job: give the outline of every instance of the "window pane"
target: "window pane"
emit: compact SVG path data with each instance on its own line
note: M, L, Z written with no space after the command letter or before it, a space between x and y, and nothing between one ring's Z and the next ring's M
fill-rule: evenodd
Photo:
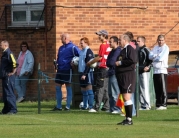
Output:
M31 11L31 21L39 21L42 13L42 11ZM42 16L41 20L44 20L44 17Z
M26 11L13 11L13 21L26 21Z

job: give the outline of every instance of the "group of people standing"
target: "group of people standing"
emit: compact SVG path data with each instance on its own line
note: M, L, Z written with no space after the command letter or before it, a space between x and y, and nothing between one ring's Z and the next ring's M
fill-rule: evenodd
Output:
M89 109L89 112L97 112L100 110L113 113L121 113L120 108L116 106L116 102L120 93L122 95L124 100L125 112L125 119L117 125L132 125L132 113L135 109L134 102L132 99L136 87L139 87L140 95L139 99L141 108L140 110L151 110L149 86L149 73L152 65L153 66L153 76L156 99L156 110L163 110L167 109L167 94L166 90L167 82L166 82L168 62L169 48L165 43L165 35L159 35L157 39L157 44L151 51L146 47L145 42L146 40L144 36L138 36L135 42L132 32L125 32L119 39L117 36L111 36L108 42L108 33L105 29L95 33L101 42L98 54L95 58L94 54L90 48L90 43L88 38L84 37L80 39L81 51L76 45L71 42L69 34L61 34L61 41L63 45L59 48L57 56L57 71L55 79L56 85L56 96L57 104L52 111L62 111L62 85L65 84L67 92L67 102L64 110L69 111L72 99L72 89L71 84L73 71L72 70L74 65L72 61L73 57L75 56L79 57L78 65L79 79L83 101L83 105L82 110L86 110ZM3 52L1 59L0 72L0 77L2 80L4 106L1 112L3 114L13 114L17 113L16 102L20 102L24 100L25 96L26 86L29 76L33 73L34 58L29 49L27 42L22 42L20 46L21 51L16 62L15 58L10 50L8 41L1 41L1 48ZM136 86L136 66L139 62L139 86ZM96 73L95 80L93 75L94 69L92 65L97 62ZM18 95L17 101L13 90L14 84ZM100 109L102 101L104 103L102 108Z
M82 94L83 98L83 105L82 110L86 110L89 109L89 112L97 112L100 110L113 113L121 113L120 108L116 106L116 102L120 93L122 94L124 100L125 112L126 112L125 116L126 118L121 122L117 125L131 125L133 124L132 120L133 110L135 110L134 101L132 97L136 87L139 87L140 95L140 110L150 110L151 108L150 101L149 82L150 70L152 65L154 69L154 85L156 96L156 104L157 110L162 110L167 109L166 78L167 73L168 61L169 47L165 43L165 39L164 35L159 35L157 39L158 45L153 48L153 50L150 50L146 47L145 42L146 40L144 36L137 37L137 41L135 41L131 32L126 32L119 38L116 36L111 36L108 42L108 33L105 29L95 33L101 42L98 54L95 58L94 54L90 48L90 43L88 38L86 37L81 38L80 41L81 51L77 46L71 42L69 34L62 34L61 39L63 45L59 48L57 58L57 72L55 81L56 83L56 92L57 104L53 110L54 111L59 110L59 111L63 110L61 105L62 99L62 92L61 87L64 83L66 85L67 93L67 102L65 110L70 110L70 104L72 100L72 91L71 86L72 72L72 68L74 65L72 61L73 57L75 56L79 57L78 65L79 79ZM136 66L139 62L139 86L136 86ZM94 69L90 66L97 62L96 74L93 74ZM102 102L104 103L102 108L100 108Z
M0 72L0 79L2 79L2 84L3 98L4 106L1 112L1 114L8 114L10 115L15 114L17 113L17 109L16 102L18 103L23 101L25 99L26 89L26 84L29 78L33 71L34 62L34 58L32 54L29 49L27 42L23 41L20 45L20 52L17 61L10 49L9 46L9 42L5 40L1 42L0 48L1 48L3 52L1 57ZM16 89L18 97L16 101L16 97L14 93L14 88Z

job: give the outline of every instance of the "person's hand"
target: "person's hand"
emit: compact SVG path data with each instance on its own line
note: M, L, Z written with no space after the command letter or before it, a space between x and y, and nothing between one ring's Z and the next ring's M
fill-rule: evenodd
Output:
M120 66L120 65L119 61L117 61L115 62L116 66Z
M145 72L149 70L149 67L147 65L144 69Z
M86 63L87 66L91 66L91 65L90 61Z
M24 74L24 75L28 75L29 72L26 71Z
M72 68L73 69L77 68L76 67L73 62L69 63L71 64Z
M12 72L7 75L10 76L14 75L14 73Z
M84 74L81 78L81 80L85 80L86 76Z

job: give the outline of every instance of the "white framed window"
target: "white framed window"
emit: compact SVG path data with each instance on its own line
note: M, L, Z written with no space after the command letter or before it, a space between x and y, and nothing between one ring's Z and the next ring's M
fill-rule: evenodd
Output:
M30 27L37 25L42 14L44 7L44 0L12 0L12 4L16 4L11 7L11 16L12 26L25 27L29 26ZM43 15L40 21L39 26L44 26L44 18Z

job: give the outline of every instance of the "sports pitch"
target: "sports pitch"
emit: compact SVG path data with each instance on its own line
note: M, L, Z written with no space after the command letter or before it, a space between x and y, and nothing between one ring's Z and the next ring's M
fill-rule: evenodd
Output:
M71 111L50 111L55 106L55 101L45 101L41 102L41 114L38 114L37 102L27 102L29 101L17 104L18 108L18 113L15 115L0 115L0 138L36 138L169 138L179 138L179 105L169 105L168 110L158 111L153 109L149 111L139 111L139 116L133 118L134 125L130 126L119 126L115 124L125 119L123 116L117 115L113 115L109 113L103 112L93 113L89 113L86 111L81 111L78 109L71 109ZM0 103L0 107L2 110L3 103Z

